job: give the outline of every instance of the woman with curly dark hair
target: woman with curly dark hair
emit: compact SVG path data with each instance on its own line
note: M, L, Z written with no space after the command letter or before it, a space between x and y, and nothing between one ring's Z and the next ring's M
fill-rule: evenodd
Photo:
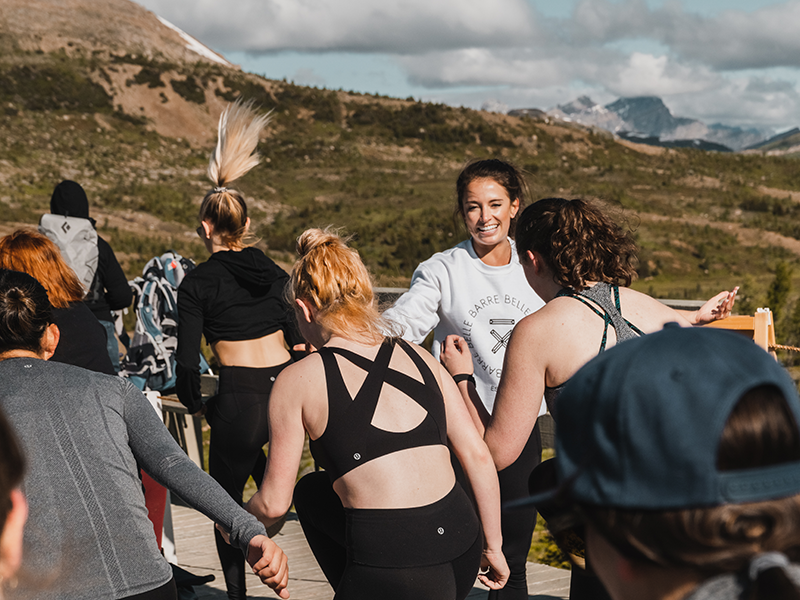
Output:
M484 411L474 387L467 387L471 403L480 415L479 429L485 427L485 438L499 471L518 460L536 423L543 396L553 417L558 421L557 398L564 385L579 368L599 353L621 341L659 330L668 322L677 322L686 327L729 316L736 292L718 294L696 312L682 313L628 287L635 276L636 247L629 234L595 207L580 199L547 198L534 203L523 211L517 223L515 245L528 283L545 302L545 306L522 320L516 325L510 338L492 415ZM462 337L449 336L444 345L443 360L452 374L471 368L469 350ZM585 595L580 592L583 582L573 581L572 598L595 596L596 591ZM524 480L535 465L531 464Z

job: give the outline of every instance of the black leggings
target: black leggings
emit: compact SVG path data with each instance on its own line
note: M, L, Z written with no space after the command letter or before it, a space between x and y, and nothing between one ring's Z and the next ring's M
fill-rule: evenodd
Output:
M323 571L336 592L334 600L461 600L471 591L480 562L482 541L479 521L470 500L458 484L441 500L426 506L406 509L344 509L325 472L316 472L305 476L295 487L295 507L308 542Z
M260 486L266 466L266 457L262 448L268 441L268 401L272 385L280 372L292 361L278 366L265 368L256 368L225 366L219 369L219 390L217 395L209 401L207 420L211 428L209 459L209 473L236 501L241 503L244 486L251 475ZM228 596L231 600L246 600L244 557L241 550L228 545L215 528L215 540L226 584Z
M503 551L511 572L509 580L503 589L489 591L489 600L528 600L526 573L527 559L537 518L537 511L534 506L509 510L502 509L501 518L503 541ZM516 461L498 473L502 505L510 501L529 496L528 482L531 471L541 462L542 445L538 421L521 454Z

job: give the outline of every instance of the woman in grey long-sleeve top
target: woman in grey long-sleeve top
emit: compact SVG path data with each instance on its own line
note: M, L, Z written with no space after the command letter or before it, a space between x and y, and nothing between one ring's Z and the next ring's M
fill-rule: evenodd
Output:
M25 534L23 566L18 586L7 599L114 600L129 598L156 600L177 598L170 567L159 552L147 513L136 468L137 461L148 473L229 532L231 543L242 550L261 579L285 597L288 574L285 554L264 535L264 528L187 457L172 439L143 395L126 380L90 372L70 365L46 362L58 342L58 329L53 323L46 292L36 280L22 273L0 270L0 404L17 432L29 463L23 486L31 511Z

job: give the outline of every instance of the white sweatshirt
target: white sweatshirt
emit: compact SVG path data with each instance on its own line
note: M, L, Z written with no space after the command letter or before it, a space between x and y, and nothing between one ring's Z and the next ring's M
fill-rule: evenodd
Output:
M433 355L438 359L442 343L449 334L456 334L464 337L472 351L477 391L487 409L491 414L501 374L505 352L512 329L520 319L542 307L544 303L527 283L511 239L512 257L509 264L497 267L485 264L476 254L469 239L454 247L436 254L419 265L413 275L409 291L402 295L391 308L384 312L384 316L404 328L403 338L420 344L430 331L434 330Z

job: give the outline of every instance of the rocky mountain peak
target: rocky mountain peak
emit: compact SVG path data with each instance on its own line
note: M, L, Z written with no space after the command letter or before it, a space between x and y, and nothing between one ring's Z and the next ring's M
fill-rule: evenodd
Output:
M558 108L565 114L570 115L592 110L599 106L589 97L585 95L579 97L575 100L566 104L558 105Z
M633 131L658 136L674 131L678 127L692 124L694 120L674 117L661 98L653 96L621 98L610 104L606 105L607 109L617 114L622 119L628 123Z

